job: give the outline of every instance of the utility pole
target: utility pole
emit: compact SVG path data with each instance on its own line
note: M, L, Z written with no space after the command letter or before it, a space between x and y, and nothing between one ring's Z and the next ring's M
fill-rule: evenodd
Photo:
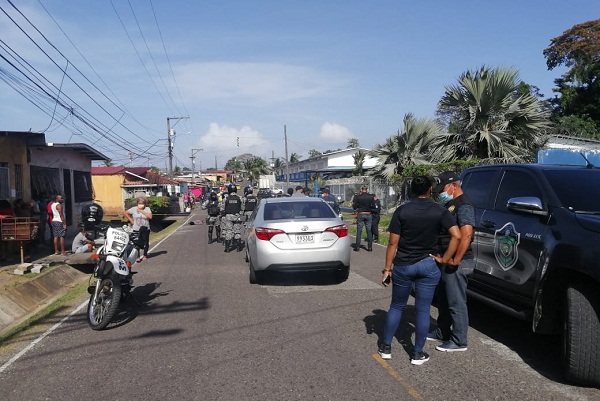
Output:
M284 130L285 150L286 170L286 180L287 186L289 189L290 185L289 168L288 148L287 145L287 138L286 125L284 125Z
M173 139L176 133L174 129L172 129L170 124L170 120L174 120L178 121L182 119L189 119L189 117L167 117L168 147L169 169L169 176L172 180L173 176L173 148L174 146ZM177 124L175 123L173 127Z
M192 161L192 187L194 184L194 178L195 164L195 160L196 156L195 156L198 151L203 151L203 149L191 149L191 157L190 157Z

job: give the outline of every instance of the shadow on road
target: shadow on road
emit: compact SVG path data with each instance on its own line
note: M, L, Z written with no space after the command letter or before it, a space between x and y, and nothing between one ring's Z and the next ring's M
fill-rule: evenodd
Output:
M519 356L524 362L541 375L558 383L567 384L563 376L560 359L561 347L561 341L560 336L533 334L530 322L518 320L502 313L482 303L469 299L469 318L471 327L506 347Z

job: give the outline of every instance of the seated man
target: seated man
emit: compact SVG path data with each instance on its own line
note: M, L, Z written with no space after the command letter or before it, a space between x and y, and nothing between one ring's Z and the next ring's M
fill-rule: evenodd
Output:
M72 246L72 252L76 254L81 253L92 252L94 245L93 234L82 229L76 236L73 241Z

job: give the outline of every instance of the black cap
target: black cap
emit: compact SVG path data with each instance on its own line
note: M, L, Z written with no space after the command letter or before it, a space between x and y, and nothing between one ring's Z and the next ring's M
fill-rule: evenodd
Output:
M459 181L459 177L455 172L449 171L447 171L442 173L438 176L436 181L438 182L436 186L433 188L433 192L436 193L440 193L448 183L457 182Z

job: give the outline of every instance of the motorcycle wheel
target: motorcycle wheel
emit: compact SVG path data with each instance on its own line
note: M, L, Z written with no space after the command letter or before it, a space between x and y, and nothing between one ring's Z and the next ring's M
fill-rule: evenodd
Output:
M87 317L88 323L93 330L102 330L108 325L114 316L118 308L122 292L120 282L117 278L109 277L103 279L100 285L100 290L97 297L92 294L88 304Z

